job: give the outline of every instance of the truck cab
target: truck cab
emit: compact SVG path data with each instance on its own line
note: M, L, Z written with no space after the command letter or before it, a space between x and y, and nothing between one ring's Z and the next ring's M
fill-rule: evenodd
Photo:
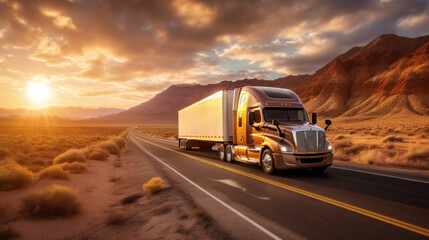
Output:
M303 104L295 93L291 90L280 88L248 86L241 88L234 89L232 113L233 133L233 143L222 145L220 151L225 151L225 159L229 162L238 161L262 166L265 173L272 174L277 170L286 169L309 168L322 173L326 168L332 164L333 158L332 146L325 136L325 131L331 122L327 120L327 127L324 129L315 125L317 121L315 113L310 124Z

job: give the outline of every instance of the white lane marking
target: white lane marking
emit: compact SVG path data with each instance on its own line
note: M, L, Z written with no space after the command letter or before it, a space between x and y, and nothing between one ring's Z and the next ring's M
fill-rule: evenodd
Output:
M239 185L236 181L228 179L209 179L218 182L223 183L232 187L237 188L250 195L259 199L264 200L272 200L268 197L262 197L249 193L246 188L243 187Z
M167 164L157 157L141 146L131 137L129 137L131 141L133 141L136 145L138 147L145 152L164 165L170 169L181 177L200 190L222 205L224 206L242 218L260 230L268 235L272 238L277 240L281 240L281 238L268 230L251 219L231 206L226 203L215 196L188 178L183 175L179 172Z
M369 174L386 177L399 179L409 181L422 183L429 184L429 181L419 180L410 178L402 177L386 174L377 173L365 171L352 169L348 168L337 167L335 166L331 166L330 168L340 169L343 170L352 171L356 172Z

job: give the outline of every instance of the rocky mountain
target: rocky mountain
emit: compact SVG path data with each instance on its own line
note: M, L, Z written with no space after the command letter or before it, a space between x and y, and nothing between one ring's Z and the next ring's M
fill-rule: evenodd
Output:
M247 79L235 81L224 81L219 83L206 85L192 84L173 85L150 100L121 113L102 118L105 121L143 124L166 123L177 123L177 111L221 89L232 89L243 86L250 85L269 86L287 88L296 92L304 103L308 112L317 112L320 116L331 117L377 116L406 114L429 115L429 35L415 38L407 38L390 34L380 36L364 47L355 47L336 58L313 74L309 75L288 76L274 80Z

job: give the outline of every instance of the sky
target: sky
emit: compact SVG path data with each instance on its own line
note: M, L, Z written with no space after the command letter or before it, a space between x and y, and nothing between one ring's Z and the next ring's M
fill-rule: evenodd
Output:
M429 34L429 0L295 0L242 0L209 1L197 0L148 0L144 1L130 0L0 0L0 108L34 108L52 105L63 106L106 107L129 108L148 100L173 84L194 83L204 84L248 78L273 79L290 75L311 74L340 54L355 46L365 45L381 34L391 33L408 37L415 37Z

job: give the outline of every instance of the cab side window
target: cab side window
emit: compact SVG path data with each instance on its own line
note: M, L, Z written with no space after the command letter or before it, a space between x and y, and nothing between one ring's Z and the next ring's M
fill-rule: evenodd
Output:
M241 96L239 104L239 108L240 106L241 108L247 99L247 93L243 93Z
M261 111L259 110L255 110L254 113L254 122L257 123L261 123L262 119L261 115Z

